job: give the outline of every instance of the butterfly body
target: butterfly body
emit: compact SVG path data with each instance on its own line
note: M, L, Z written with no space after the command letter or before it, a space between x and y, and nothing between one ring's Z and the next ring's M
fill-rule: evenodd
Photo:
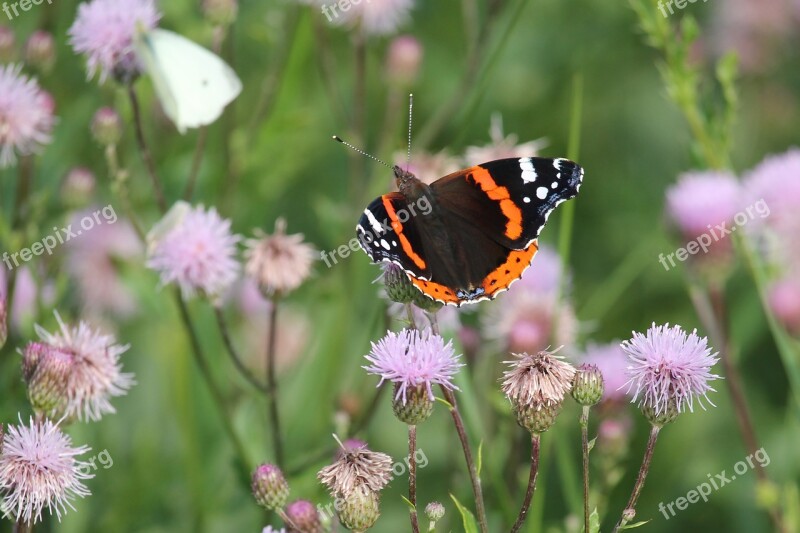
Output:
M506 289L523 274L538 249L537 238L549 215L558 204L577 195L583 176L583 169L572 161L531 157L504 159L481 164L446 176L428 185L398 167L393 168L399 192L385 194L372 202L365 210L356 229L361 246L374 262L392 262L403 268L412 284L425 295L442 303L458 306L490 299Z

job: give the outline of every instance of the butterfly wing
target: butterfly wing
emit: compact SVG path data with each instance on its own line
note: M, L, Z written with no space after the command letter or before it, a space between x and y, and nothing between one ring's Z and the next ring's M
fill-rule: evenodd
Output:
M161 29L155 29L139 35L136 45L137 53L153 81L155 90L166 113L182 134L189 128L194 128L210 124L220 117L225 107L238 96L242 88L241 82L233 70L219 57L201 46L173 32Z
M570 160L531 157L495 160L454 173L434 182L431 186L438 204L449 216L469 221L502 245L515 250L525 249L538 237L548 218L557 205L577 196L583 179L583 168Z

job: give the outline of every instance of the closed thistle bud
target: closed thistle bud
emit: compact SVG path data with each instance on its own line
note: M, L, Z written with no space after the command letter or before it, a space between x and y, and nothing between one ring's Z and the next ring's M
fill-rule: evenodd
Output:
M353 531L365 531L373 526L380 516L379 503L379 495L365 487L361 487L344 497L341 507L338 513L339 518L342 524L347 528Z
M2 349L5 344L7 340L8 332L8 312L7 307L6 300L5 296L0 296L0 349Z
M270 510L275 510L283 507L288 499L289 493L289 486L281 470L277 466L270 464L261 464L253 473L251 486L252 492L258 504Z
M599 402L603 395L604 389L604 382L602 374L596 365L584 363L578 366L574 379L571 394L576 401L583 406L590 406Z
M425 513L426 517L430 520L431 524L429 529L433 529L435 523L442 519L445 514L445 507L439 502L435 501L429 503L425 508Z
M231 25L236 19L238 12L238 4L237 0L203 0L202 7L203 12L207 20L216 26L221 26L226 27Z
M53 36L48 32L41 30L36 30L28 39L25 46L25 59L27 63L44 72L49 72L52 68L56 59L56 49Z
M653 426L660 427L672 422L677 418L680 413L678 409L676 401L671 397L667 402L666 406L663 406L658 410L648 403L642 403L641 409L645 417Z
M442 308L443 304L425 295L419 291L417 291L414 298L413 303L419 308L424 311L431 313L437 312L438 310Z
M63 180L61 188L61 195L62 203L67 206L73 208L80 208L85 206L91 200L96 184L96 179L93 173L88 169L84 167L75 167L66 174Z
M554 423L561 410L562 403L547 403L538 405L524 404L513 404L513 410L519 425L533 434L539 434L548 430Z
M322 533L323 529L321 523L317 510L312 503L306 500L297 500L287 505L285 511L287 519L287 528L288 533Z
M434 405L428 394L427 389L422 386L415 386L407 388L404 396L399 392L400 384L396 383L394 386L395 395L393 401L393 409L394 413L399 420L409 425L416 425L428 419L432 413Z
M5 63L9 63L16 60L16 38L13 29L7 26L0 26L0 62Z
M65 350L41 343L30 343L23 352L23 372L27 386L28 397L34 410L38 413L48 415L54 418L60 418L65 413L69 399L67 393L70 375L75 360L73 354Z
M388 263L384 266L383 273L383 278L388 298L393 301L404 304L414 301L419 291L414 287L401 267L392 263Z
M96 112L91 123L91 131L94 138L98 143L104 146L116 145L120 140L122 136L122 123L119 115L114 109L107 107L103 107Z

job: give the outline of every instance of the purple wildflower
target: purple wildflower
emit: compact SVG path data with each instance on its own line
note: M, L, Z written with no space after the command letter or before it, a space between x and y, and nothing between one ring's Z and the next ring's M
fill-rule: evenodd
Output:
M424 387L430 399L434 399L431 384L438 384L449 389L458 389L452 382L453 377L461 366L450 341L445 345L443 338L435 334L422 334L404 329L398 333L390 332L377 343L372 343L371 353L365 357L372 365L362 367L372 374L378 375L382 378L378 386L387 380L398 384L395 399L403 398L403 404L406 400L406 393L409 388Z
M669 324L658 326L654 323L645 335L635 332L630 340L624 341L621 345L629 359L628 374L628 391L633 390L633 402L653 410L656 415L666 412L672 401L678 413L685 411L686 405L692 412L695 396L703 409L701 397L713 404L707 397L707 392L716 390L709 386L708 382L721 377L710 372L711 367L719 360L716 354L712 354L705 337L698 336L695 330L689 335L679 326L670 327Z
M213 207L206 210L203 206L193 207L184 202L178 202L151 231L148 237L149 246L147 266L161 273L162 284L177 283L185 297L193 296L198 291L213 298L219 297L236 281L240 265L236 259L236 245L240 237L231 233L231 222L227 219L223 219Z
M153 0L93 0L79 5L77 18L68 31L71 44L76 53L81 53L87 56L88 75L90 79L99 72L100 82L104 82L111 74L123 79L135 77L142 70L134 50L134 39L137 32L151 30L156 26L161 16Z
M54 105L52 98L47 92L42 90L36 80L21 74L21 65L0 65L0 169L15 164L17 155L29 155L36 152L51 140L51 133L55 120L53 115Z
M698 171L681 174L677 184L667 190L667 213L686 238L692 239L709 231L709 226L713 227L724 222L731 224L741 202L741 187L733 175L729 173L710 171Z
M3 516L29 523L35 523L41 520L45 508L60 519L67 512L67 508L74 509L72 502L76 497L85 497L91 493L81 481L94 477L76 457L90 451L87 446L73 447L71 438L62 432L59 427L49 420L35 424L32 418L27 426L23 424L20 417L20 426L8 426L1 445L0 464L0 492Z

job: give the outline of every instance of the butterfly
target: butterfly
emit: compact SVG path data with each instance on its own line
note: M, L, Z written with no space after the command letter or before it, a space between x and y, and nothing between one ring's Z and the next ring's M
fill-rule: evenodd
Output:
M559 158L524 157L495 160L455 172L427 185L410 173L397 166L392 167L399 192L386 193L372 201L363 212L356 228L358 242L373 262L392 262L403 269L414 287L430 298L447 305L460 306L494 298L522 276L538 249L538 237L548 218L557 205L577 196L583 179L584 169L570 160Z
M135 45L138 56L153 81L155 90L165 112L182 134L189 128L195 128L213 123L222 113L225 107L238 96L242 88L242 83L231 67L215 54L186 38L173 32L161 29L138 33Z

